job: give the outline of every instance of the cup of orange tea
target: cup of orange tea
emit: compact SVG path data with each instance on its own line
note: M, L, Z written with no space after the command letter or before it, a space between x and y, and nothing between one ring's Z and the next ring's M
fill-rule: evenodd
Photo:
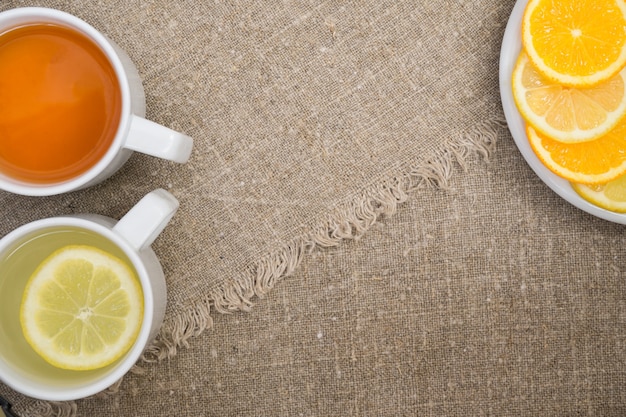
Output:
M0 239L0 380L17 391L34 398L53 401L72 400L89 396L101 391L115 383L129 370L156 335L162 323L166 305L166 284L163 271L151 245L177 211L179 201L165 190L158 189L144 196L120 221L94 214L47 218L23 225Z
M0 12L0 189L19 194L37 196L58 194L83 188L99 183L113 174L122 166L134 151L181 163L186 162L190 156L193 142L188 136L145 119L145 95L138 71L125 52L93 27L75 16L53 9L34 7L25 7Z

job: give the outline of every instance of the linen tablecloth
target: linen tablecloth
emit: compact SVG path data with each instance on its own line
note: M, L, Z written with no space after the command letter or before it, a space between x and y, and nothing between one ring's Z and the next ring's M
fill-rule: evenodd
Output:
M182 202L178 214L153 246L163 264L169 292L164 328L135 371L103 395L75 402L50 404L25 398L0 385L22 415L266 415L526 415L619 414L624 411L624 264L620 256L624 241L622 227L587 216L556 197L527 169L504 125L498 90L498 52L513 1L262 1L7 1L0 3L0 10L35 5L58 8L83 18L126 50L137 66L146 88L148 118L191 135L196 143L191 160L183 166L136 154L111 180L86 190L45 199L0 194L5 219L0 225L2 235L29 220L68 213L93 212L119 218L146 193L162 186Z

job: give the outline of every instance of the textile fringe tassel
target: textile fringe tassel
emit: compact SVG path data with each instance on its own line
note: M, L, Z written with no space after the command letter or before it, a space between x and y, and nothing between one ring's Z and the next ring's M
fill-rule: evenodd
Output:
M465 170L470 156L478 155L487 161L495 147L499 129L507 125L502 118L478 124L459 139L452 141L447 148L430 159L411 168L408 174L393 178L360 195L352 202L336 209L329 217L325 223L308 235L298 238L278 251L263 258L256 264L249 267L246 275L238 277L216 290L181 314L164 324L155 341L147 348L139 362L150 363L173 357L180 347L188 347L190 339L199 335L212 326L211 309L221 313L229 313L251 310L255 296L261 298L271 290L278 280L293 273L305 255L317 247L336 247L345 239L358 239L381 218L394 215L399 204L405 202L412 191L422 188L447 188L456 165ZM77 410L76 402L71 401L62 403L38 402L37 406L26 414L35 417L75 417ZM114 395L119 389L120 381L99 396ZM130 372L143 373L142 368L137 365Z
M250 311L255 297L261 298L271 290L278 280L294 272L305 255L317 247L331 247L339 245L344 239L359 239L379 218L393 216L399 204L407 200L410 192L423 187L448 188L455 165L465 170L470 156L477 155L487 160L494 150L499 129L506 127L506 123L502 118L478 124L460 138L453 139L446 149L425 162L413 167L408 174L391 179L360 195L351 203L336 209L326 222L307 236L296 239L277 252L267 256L249 268L245 276L240 276L218 289L171 321L164 324L157 339L146 351L142 359L147 362L154 362L175 356L179 347L188 347L190 338L197 336L212 325L211 309L221 313L230 313L238 311Z

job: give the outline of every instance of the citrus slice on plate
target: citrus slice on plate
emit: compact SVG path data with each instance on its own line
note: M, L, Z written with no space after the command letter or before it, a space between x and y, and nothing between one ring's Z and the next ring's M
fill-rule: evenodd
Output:
M614 75L626 65L626 2L622 0L529 0L522 19L522 42L531 62L546 77L564 85L579 86L592 85L608 79Z
M593 204L611 211L622 213L626 213L626 175L622 175L614 180L608 182L604 184L590 185L572 183L573 189L582 197Z
M25 289L20 311L20 321L25 338L34 350L47 362L59 368L75 370L89 370L104 367L122 357L132 346L138 334L143 319L143 296L141 287L135 272L120 259L92 246L77 245L63 247L46 258L29 279Z
M527 125L527 136L532 149L544 165L554 173L572 182L590 184L604 183L614 179L626 172L626 121L619 123L615 128L596 140L579 143L566 144L542 135L534 130L531 126Z
M512 75L512 87L515 103L523 118L538 131L558 141L569 143L586 141L595 139L611 130L626 114L626 68L610 79L592 87L585 88L565 87L542 76L530 62L526 54L521 52Z

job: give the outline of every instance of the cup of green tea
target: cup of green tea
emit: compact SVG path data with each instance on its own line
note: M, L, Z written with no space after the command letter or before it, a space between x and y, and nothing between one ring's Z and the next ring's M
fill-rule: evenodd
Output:
M100 182L112 175L122 166L134 151L181 163L186 162L190 156L193 142L188 136L145 119L145 95L138 71L126 53L113 42L83 20L62 11L47 8L28 7L8 10L0 13L0 189L19 194L37 196L58 194L84 188Z
M53 401L72 400L89 396L104 390L120 379L137 361L146 347L155 337L163 321L166 304L166 284L162 268L151 245L177 211L179 201L165 190L158 189L145 196L118 221L101 215L87 214L47 218L23 225L0 239L0 380L17 391L34 398Z

